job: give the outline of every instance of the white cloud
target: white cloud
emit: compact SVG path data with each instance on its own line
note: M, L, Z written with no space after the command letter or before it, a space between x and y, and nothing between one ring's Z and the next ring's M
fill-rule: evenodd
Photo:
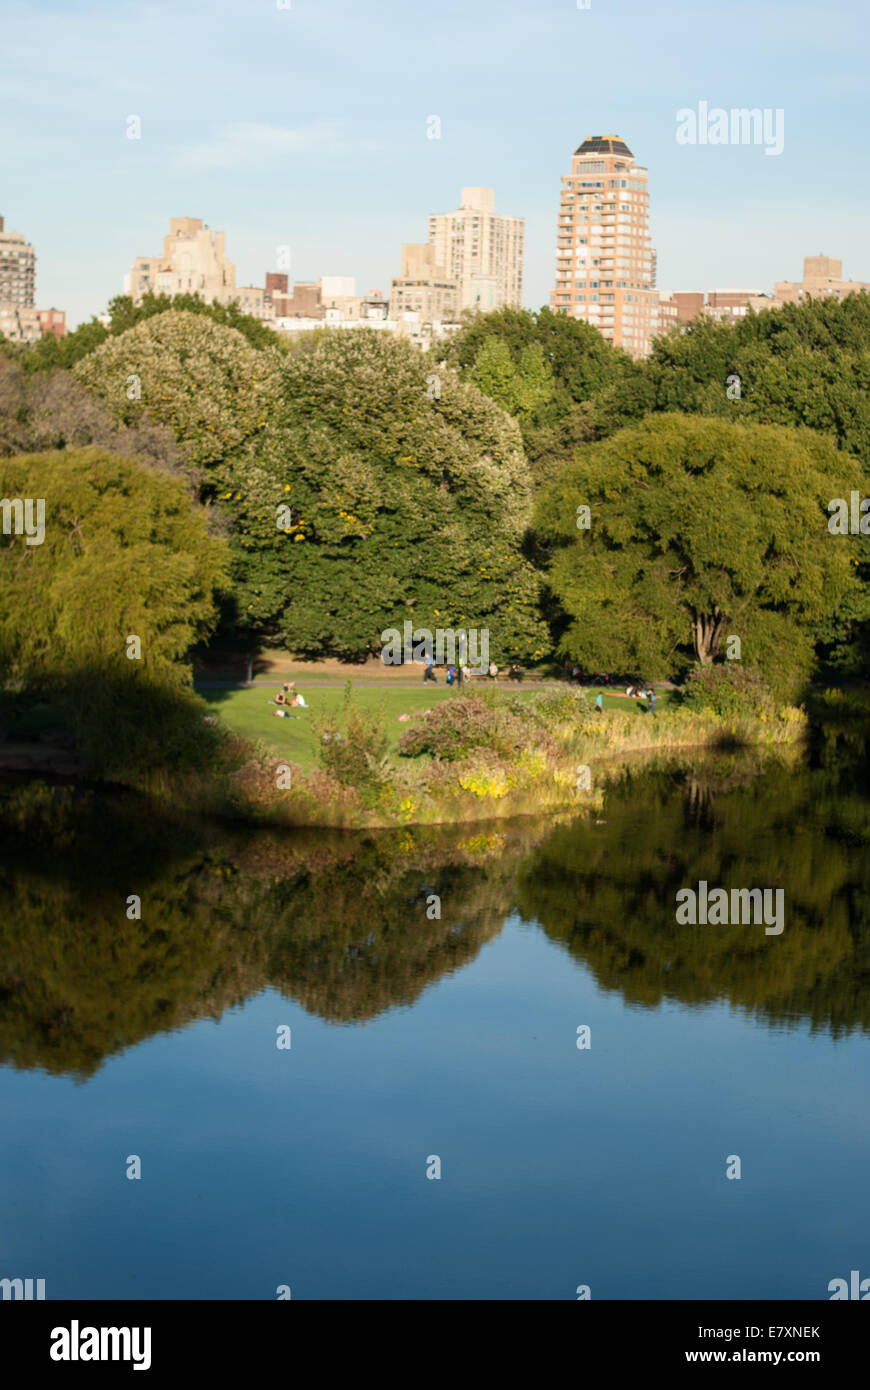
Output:
M324 155L340 155L373 147L372 142L346 139L341 122L321 121L293 128L287 128L265 123L245 122L220 127L214 138L208 141L176 147L173 158L176 167L185 169L246 168L264 169L289 156Z

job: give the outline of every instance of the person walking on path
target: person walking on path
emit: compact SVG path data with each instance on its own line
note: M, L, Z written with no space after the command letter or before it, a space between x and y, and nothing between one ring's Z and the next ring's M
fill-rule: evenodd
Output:
M433 683L437 683L437 678L434 671L434 657L430 654L426 656L423 682L431 681Z

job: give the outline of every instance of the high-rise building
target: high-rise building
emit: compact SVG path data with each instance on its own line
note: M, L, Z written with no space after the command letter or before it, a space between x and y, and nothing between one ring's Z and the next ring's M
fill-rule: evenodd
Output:
M35 287L36 253L23 234L5 231L5 218L0 215L0 336L10 341L25 344L33 344L46 334L61 338L66 334L65 312L57 309L40 310L35 307Z
M401 276L391 279L390 314L393 319L403 321L408 316L407 321L422 325L428 324L455 323L459 320L460 306L460 284L437 259L437 248L432 242L420 244L406 244L402 246Z
M606 340L639 357L648 355L657 324L657 296L652 284L650 237L648 227L648 169L638 165L628 146L617 135L586 138L573 155L571 173L563 176L557 239L555 290L549 295L552 310L581 318L599 328Z
M5 218L0 217L0 302L19 308L33 308L35 301L35 278L36 256L33 246L29 244L23 234L5 231Z
M443 268L445 275L459 283L459 309L491 310L505 305L518 307L522 305L525 219L494 214L494 190L469 186L461 191L461 206L452 213L429 216L429 241L434 249L436 263Z

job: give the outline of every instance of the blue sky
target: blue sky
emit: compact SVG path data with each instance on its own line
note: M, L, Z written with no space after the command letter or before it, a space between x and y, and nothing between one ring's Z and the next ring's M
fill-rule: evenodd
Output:
M359 292L382 288L398 273L401 242L426 240L428 214L455 208L463 184L494 187L497 211L527 218L526 305L546 303L553 273L560 177L586 135L617 133L650 170L651 225L662 288L771 287L776 279L799 279L804 254L840 255L846 275L870 281L866 58L870 11L865 0L837 0L826 6L797 3L599 0L580 10L576 0L367 0L293 0L285 10L274 0L174 0L170 3L26 3L4 0L0 34L0 214L37 247L37 305L65 307L73 324L103 309L137 256L158 253L171 216L196 216L225 233L239 283L262 284L281 244L292 248L291 279L352 274ZM761 146L685 146L675 142L678 109L712 106L784 109L784 153L768 157ZM127 139L129 115L142 119L142 140ZM427 118L440 116L441 139L427 139Z

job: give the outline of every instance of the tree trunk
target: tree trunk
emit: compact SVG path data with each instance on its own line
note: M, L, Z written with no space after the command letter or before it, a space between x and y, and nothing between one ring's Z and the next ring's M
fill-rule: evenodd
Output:
M692 625L693 642L698 659L702 665L711 664L718 651L727 620L718 607L714 607L713 615L693 612Z

